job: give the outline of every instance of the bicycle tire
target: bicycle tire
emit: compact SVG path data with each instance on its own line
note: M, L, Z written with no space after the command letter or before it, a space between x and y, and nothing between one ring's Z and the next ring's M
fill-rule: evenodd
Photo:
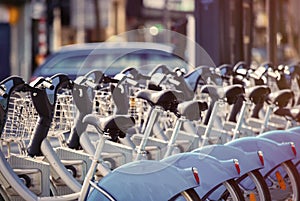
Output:
M176 195L169 200L170 201L174 201L178 200L179 197L182 198L184 198L184 200L189 201L201 201L201 199L194 189L188 189ZM181 200L183 199L179 199Z
M258 171L260 170L254 170L248 173L248 177L252 180L255 185L255 186L257 193L258 198L255 199L258 201L271 201L271 195L267 184L264 178L260 172Z
M218 200L220 201L224 200L237 201L245 201L243 193L237 183L234 179L231 179L226 181L222 184L225 186L226 190L221 196Z
M286 171L286 175L283 179L285 180L285 185L286 183L290 184L288 189L284 189L276 188L277 189L271 188L270 191L272 200L292 200L296 201L300 200L300 177L296 167L291 160L289 160L282 163L281 163L280 167L282 167L282 169ZM274 172L271 172L265 176L265 179L269 178L269 176ZM292 190L291 194L290 192L289 194L289 190Z

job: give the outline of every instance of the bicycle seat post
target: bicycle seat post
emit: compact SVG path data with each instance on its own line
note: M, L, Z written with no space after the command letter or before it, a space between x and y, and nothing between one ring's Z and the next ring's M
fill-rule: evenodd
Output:
M267 128L270 117L275 107L275 105L273 104L269 105L268 105L266 113L264 118L263 123L261 127L260 134L262 134L265 130Z
M174 148L174 145L176 141L177 137L179 133L179 131L182 125L185 120L186 119L182 116L178 118L177 118L172 134L167 146L167 150L164 156L164 158L165 158L171 155L172 152Z
M143 154L147 144L148 139L151 133L152 128L157 118L161 111L160 107L155 106L150 113L149 120L148 118L147 124L145 128L142 140L140 146L137 147L137 155L135 160L140 160L142 159L144 154Z
M252 105L253 104L249 101L247 100L245 101L244 101L239 115L236 125L233 132L232 140L236 139L238 134L239 134L239 132L244 122L244 118L247 108L251 107Z
M201 146L203 146L207 144L211 130L212 130L214 122L215 117L216 118L219 107L223 102L223 100L218 100L216 101L215 101L210 117L204 133L202 137L202 142Z

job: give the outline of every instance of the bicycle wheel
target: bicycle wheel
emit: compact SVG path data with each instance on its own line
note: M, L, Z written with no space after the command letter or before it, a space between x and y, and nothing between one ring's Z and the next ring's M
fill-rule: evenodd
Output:
M269 189L267 184L264 178L259 171L260 170L254 170L246 174L245 177L240 180L238 180L238 182L240 185L240 187L243 192L245 200L265 201L271 201L271 197ZM243 185L242 186L242 181L247 178L252 181L251 182L253 185L253 189L245 189Z
M242 192L240 188L234 179L231 179L224 182L223 181L223 185L226 189L218 200L221 201L225 200L228 201L243 201L245 200Z
M194 189L190 189L186 190L178 194L169 200L172 201L201 201L200 197L198 195Z
M270 173L265 176L265 178L268 184L271 184L269 188L272 200L291 200L296 201L300 200L299 194L300 190L300 177L296 167L290 160L285 162L284 162L277 168L276 168Z

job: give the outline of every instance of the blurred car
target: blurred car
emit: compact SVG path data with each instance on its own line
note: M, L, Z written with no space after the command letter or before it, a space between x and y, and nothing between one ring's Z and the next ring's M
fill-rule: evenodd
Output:
M299 57L295 48L290 46L291 45L279 45L277 48L277 62L280 66L280 64L285 64L287 65L292 63L296 61L299 61ZM257 65L259 65L265 62L268 62L267 49L264 47L255 47L253 48L252 49L252 62Z
M71 79L75 79L77 76L82 75L94 69L100 70L109 76L113 76L128 67L136 67L140 73L145 74L149 73L153 68L159 64L164 64L172 69L177 68L175 67L183 68L188 71L190 66L181 58L172 53L174 49L172 46L163 44L143 42L123 42L119 43L109 42L104 42L102 43L94 43L78 44L66 46L63 47L58 51L49 56L42 65L37 68L33 73L31 80L32 80L39 76L47 77L59 73L64 73L69 75Z

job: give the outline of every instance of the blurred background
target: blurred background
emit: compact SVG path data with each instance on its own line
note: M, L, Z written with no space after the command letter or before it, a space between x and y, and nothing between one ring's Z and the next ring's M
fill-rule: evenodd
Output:
M297 15L300 9L300 0L295 0L0 0L0 80L12 74L19 75L28 80L33 72L43 61L47 56L64 45L79 43L110 41L119 41L120 37L113 37L130 30L148 28L150 33L141 32L131 39L127 37L127 41L153 41L161 43L173 43L178 51L183 53L188 46L185 42L179 42L163 33L165 29L175 31L182 34L201 45L208 53L216 65L227 63L233 64L239 61L245 61L249 64L270 61L275 65L289 63L298 59L300 48L300 19ZM197 51L192 62L197 66Z

